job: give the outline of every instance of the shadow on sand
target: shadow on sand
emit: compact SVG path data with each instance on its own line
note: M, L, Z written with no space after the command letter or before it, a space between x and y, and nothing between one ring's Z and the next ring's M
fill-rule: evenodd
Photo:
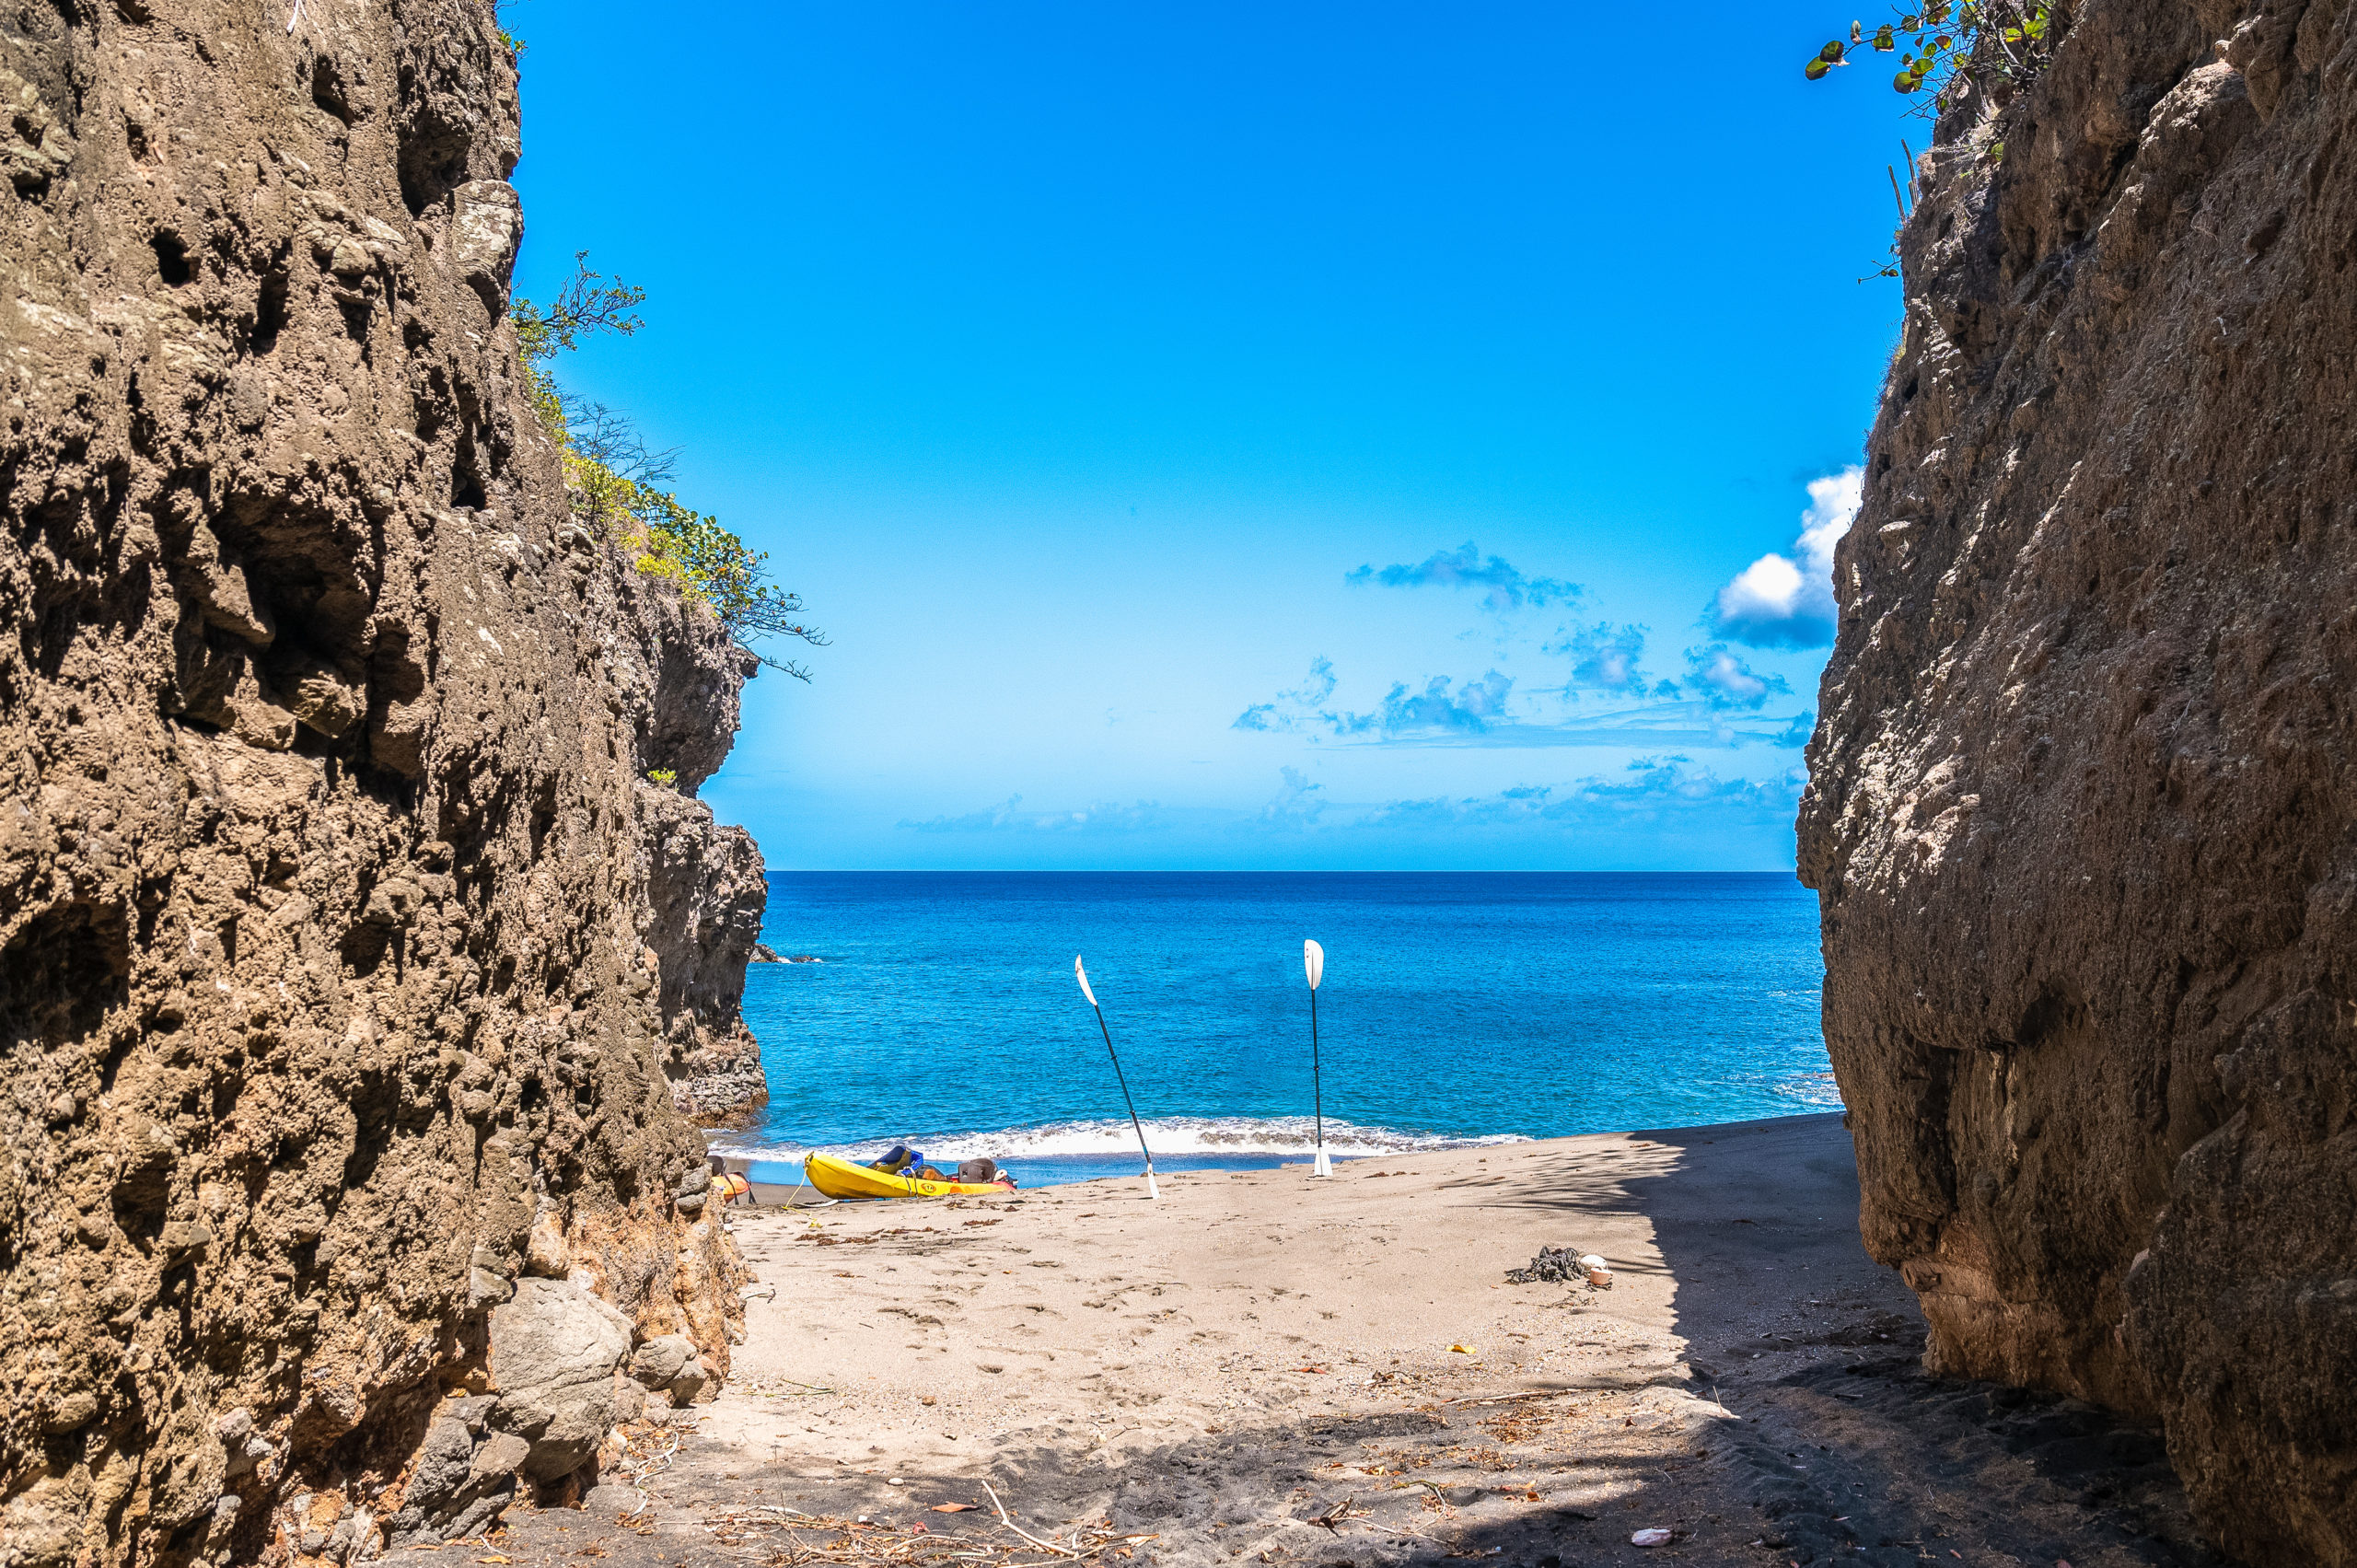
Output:
M2203 1567L2220 1562L2198 1543L2157 1434L2065 1398L1924 1376L1922 1321L1908 1290L1864 1257L1855 1232L1855 1170L1836 1116L1641 1133L1620 1154L1584 1150L1456 1184L1472 1208L1515 1207L1562 1215L1564 1240L1576 1241L1582 1214L1650 1214L1686 1357L1604 1395L1569 1391L1535 1400L1234 1430L1132 1458L1121 1469L1112 1526L1158 1537L1135 1561L1176 1565L1249 1561L1359 1565L1482 1559L1530 1568L1614 1562L2073 1564L2073 1568ZM1044 1451L1004 1458L1045 1520L1106 1479L1059 1473L1067 1461ZM1271 1510L1308 1521L1348 1499L1354 1504L1334 1531L1265 1528ZM1586 1499L1576 1506L1543 1501L1528 1479L1501 1487L1506 1470ZM1638 1548L1631 1537L1646 1527L1672 1531L1667 1546Z

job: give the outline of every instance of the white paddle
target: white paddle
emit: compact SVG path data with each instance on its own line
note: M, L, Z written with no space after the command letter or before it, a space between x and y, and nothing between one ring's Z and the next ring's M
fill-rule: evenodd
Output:
M1310 993L1310 1015L1313 1048L1314 1108L1316 1115L1316 1155L1312 1173L1316 1177L1332 1177L1332 1168L1329 1157L1323 1144L1322 1123L1322 1075L1318 1057L1317 1014L1317 996L1322 975L1324 956L1322 947L1314 940L1306 940L1304 945L1305 965Z
M1101 1009L1091 988L1080 956L1076 954L1074 963L1075 977L1086 997L1095 1012L1133 1123L1144 1159L1150 1198L1158 1200L1159 1193L1143 1129L1126 1085Z

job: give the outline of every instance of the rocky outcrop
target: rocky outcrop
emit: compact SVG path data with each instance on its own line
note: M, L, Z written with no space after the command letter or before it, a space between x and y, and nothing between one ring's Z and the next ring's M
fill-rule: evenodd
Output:
M760 933L766 900L764 867L758 848L742 828L714 826L710 809L699 801L651 785L642 785L642 876L654 918L647 938L658 959L658 1001L674 1099L682 1112L707 1125L739 1121L768 1100L758 1045L739 1012L746 971Z
M0 17L7 296L0 314L0 1562L17 1565L357 1559L479 1527L521 1488L587 1480L608 1417L645 1396L627 1373L634 1345L691 1343L665 1396L725 1374L743 1270L703 1190L702 1144L674 1089L740 1034L726 944L759 908L759 856L688 796L726 752L746 664L710 616L571 523L553 452L522 401L506 294L522 215L505 180L518 151L514 62L474 0L256 8L213 0L25 6Z
M2227 1549L2254 1562L2357 1562L2357 7L2340 0L2087 0L2044 76L2008 104L1951 112L1921 171L1920 204L1901 235L1907 323L1871 440L1865 505L1836 560L1842 614L1801 817L1802 875L1822 896L1827 1038L1857 1133L1866 1243L1921 1293L1936 1369L2052 1387L2158 1417L2203 1519Z

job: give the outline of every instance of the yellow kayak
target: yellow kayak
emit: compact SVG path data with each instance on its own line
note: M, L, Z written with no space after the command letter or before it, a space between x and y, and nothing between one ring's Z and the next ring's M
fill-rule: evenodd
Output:
M1010 1182L996 1182L985 1184L924 1179L890 1174L839 1157L815 1153L807 1156L804 1168L808 1184L826 1197L840 1199L899 1199L1003 1194L1015 1190Z

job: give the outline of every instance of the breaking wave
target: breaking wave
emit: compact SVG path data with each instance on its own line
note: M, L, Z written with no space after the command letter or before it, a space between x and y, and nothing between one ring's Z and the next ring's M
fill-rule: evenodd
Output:
M1790 1074L1768 1086L1768 1092L1779 1098L1794 1101L1813 1109L1840 1109L1844 1108L1843 1097L1833 1074L1829 1071Z
M1062 1121L1031 1127L993 1131L911 1134L819 1147L828 1153L860 1160L877 1157L898 1142L910 1143L935 1159L988 1157L1001 1161L1115 1156L1136 1150L1137 1135L1128 1120ZM1156 1156L1308 1156L1316 1145L1312 1118L1176 1118L1148 1119L1144 1124L1147 1144ZM1329 1155L1341 1157L1491 1146L1531 1141L1521 1134L1459 1136L1354 1124L1329 1118L1324 1126ZM739 1132L715 1133L709 1151L715 1155L768 1161L798 1161L812 1146L765 1143Z

